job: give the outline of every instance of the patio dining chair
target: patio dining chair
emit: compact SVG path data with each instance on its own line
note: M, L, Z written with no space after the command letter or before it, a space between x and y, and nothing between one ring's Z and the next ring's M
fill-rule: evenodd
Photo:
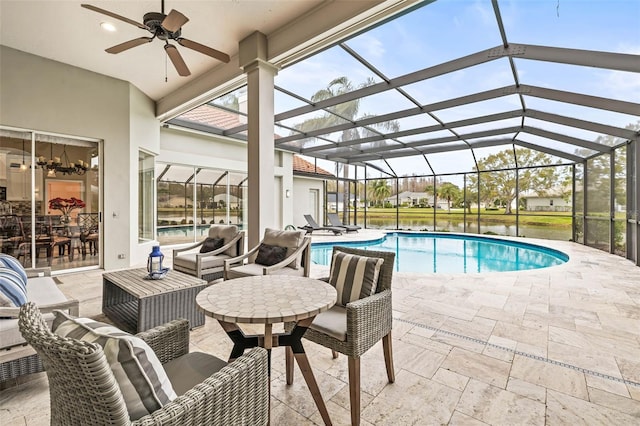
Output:
M197 352L189 353L189 324L187 320L176 320L133 336L112 327L86 318L72 318L56 312L55 333L45 324L39 311L32 302L21 306L19 318L20 332L41 356L48 378L52 425L267 425L269 420L269 390L266 349L254 348L230 364L209 354Z
M243 254L245 249L244 236L244 232L238 230L237 226L233 225L212 225L209 229L207 238L199 242L186 247L173 250L173 268L178 271L198 277L209 282L223 277L224 271L224 260Z
M224 280L249 276L274 274L278 275L294 275L308 277L310 272L311 237L306 237L304 231L283 231L267 228L264 233L264 237L260 244L241 256L224 260Z
M90 254L94 255L98 253L99 239L99 222L100 222L98 213L77 213L77 221L80 232L80 237L83 259L87 252L87 247Z
M339 293L337 303L330 310L317 315L303 337L330 349L335 359L340 352L348 357L349 390L352 425L360 425L360 357L382 339L383 351L388 381L392 384L395 380L392 352L392 298L391 287L395 256L394 252L376 251L334 246L333 251L330 278L324 279L336 287ZM293 384L293 352L287 347L286 354L286 376L287 384ZM285 323L285 330L290 331L296 323ZM369 276L369 284L364 283ZM376 281L376 268L379 268ZM361 283L355 284L359 278ZM355 291L360 286L360 291Z

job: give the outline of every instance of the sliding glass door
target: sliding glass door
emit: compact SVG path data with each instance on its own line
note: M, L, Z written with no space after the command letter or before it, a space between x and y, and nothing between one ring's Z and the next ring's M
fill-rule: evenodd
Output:
M100 265L101 234L99 164L99 142L8 128L0 128L0 228L1 250L19 259L25 267L51 267L53 271Z

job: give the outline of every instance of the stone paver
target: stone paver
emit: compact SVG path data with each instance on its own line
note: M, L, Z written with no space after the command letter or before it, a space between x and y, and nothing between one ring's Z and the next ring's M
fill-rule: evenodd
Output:
M452 274L394 274L394 353L396 383L387 384L381 345L376 345L362 357L362 425L405 424L538 424L637 425L640 421L640 269L624 259L584 246L568 242L531 240L536 243L563 251L571 257L568 264L534 271L474 275ZM49 425L49 400L46 376L38 373L0 392L0 424ZM323 424L298 371L293 387L285 385L283 351L273 350L272 421L274 425ZM334 425L346 425L349 421L347 357L332 358L329 350L307 341L305 345ZM57 276L63 292L80 300L80 315L104 319L101 313L101 270ZM232 345L216 321L208 317L204 327L192 331L192 350L203 350L225 359ZM379 232L363 230L337 238L345 240L378 238ZM328 267L312 265L312 277L328 276ZM314 241L336 240L331 236L313 235Z

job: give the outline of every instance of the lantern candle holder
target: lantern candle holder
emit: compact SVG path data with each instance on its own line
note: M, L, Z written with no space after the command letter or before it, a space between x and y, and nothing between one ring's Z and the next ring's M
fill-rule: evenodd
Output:
M163 266L164 256L160 250L160 246L153 246L151 253L149 255L147 265L148 276L145 278L152 279L161 279L165 277L170 268Z

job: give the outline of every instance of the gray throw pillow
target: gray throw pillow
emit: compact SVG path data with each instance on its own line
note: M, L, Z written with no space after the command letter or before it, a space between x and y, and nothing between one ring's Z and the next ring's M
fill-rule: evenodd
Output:
M274 246L263 243L259 246L257 257L254 263L259 264L266 266L271 266L276 264L280 262L286 258L287 248L285 247Z
M216 250L220 248L224 245L224 239L222 238L206 238L201 247L200 252L201 253L205 253L210 252Z

